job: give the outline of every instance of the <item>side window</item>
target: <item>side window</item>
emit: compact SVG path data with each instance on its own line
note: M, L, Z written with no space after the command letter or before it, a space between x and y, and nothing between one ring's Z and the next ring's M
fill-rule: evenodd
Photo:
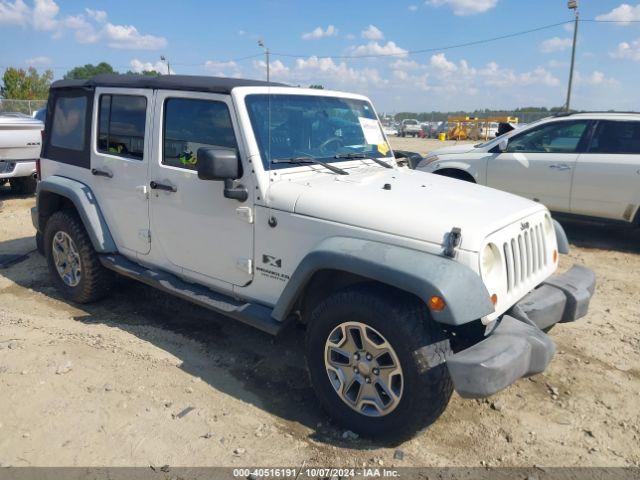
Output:
M631 154L640 154L640 122L606 121L601 121L599 123L589 149L589 153Z
M138 160L143 160L147 100L142 96L105 94L100 97L98 127L98 151L110 154Z
M560 121L543 125L517 135L510 139L506 151L513 153L517 152L528 153L572 153L576 152L579 144L585 132L588 122L586 121Z
M164 129L163 136L164 142L162 164L192 170L197 170L197 150L202 147L216 147L237 148L237 146L230 115L227 105L223 102L197 99L173 98L165 100Z
M68 96L56 98L53 120L51 131L50 143L53 147L80 152L84 151L85 143L85 128L87 105L87 96Z

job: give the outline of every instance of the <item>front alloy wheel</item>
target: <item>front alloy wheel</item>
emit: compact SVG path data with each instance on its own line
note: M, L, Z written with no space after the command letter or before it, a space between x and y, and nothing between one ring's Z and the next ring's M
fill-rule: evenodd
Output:
M359 322L345 322L337 326L330 334L325 343L325 362L326 370L332 385L340 399L356 411L367 416L378 417L386 415L394 410L401 400L403 387L403 375L401 366L395 351L383 335L371 327Z

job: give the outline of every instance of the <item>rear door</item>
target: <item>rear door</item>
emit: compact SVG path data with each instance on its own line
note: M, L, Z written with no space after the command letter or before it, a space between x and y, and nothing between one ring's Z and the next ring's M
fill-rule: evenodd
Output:
M634 218L640 199L640 121L624 121L604 120L597 123L594 134L587 151L579 156L574 175L571 199L571 213L617 220L630 221Z
M565 120L551 122L529 129L510 138L505 152L494 151L494 157L489 159L487 166L487 185L495 188L513 193L543 203L552 211L568 212L570 207L570 195L573 172L578 156L586 139L588 120Z
M151 149L151 115L153 103L153 91L141 89L105 89L96 89L94 112L94 128L91 159L92 187L118 248L122 253L137 254L147 254L150 250L148 191L148 168Z

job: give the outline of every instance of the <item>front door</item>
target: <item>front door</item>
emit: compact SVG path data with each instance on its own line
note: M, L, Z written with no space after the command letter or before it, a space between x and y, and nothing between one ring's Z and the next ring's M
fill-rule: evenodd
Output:
M502 152L495 152L494 157L488 160L487 169L487 186L506 191L543 203L551 210L561 212L569 212L571 184L573 172L581 145L587 129L588 121L568 121L564 120L547 123L527 130L510 138L506 150Z
M155 128L160 136L150 174L150 193L152 242L161 246L163 256L175 267L181 268L186 276L202 276L240 286L248 284L252 278L253 226L249 202L242 202L224 197L224 182L200 180L197 174L197 152L199 148L215 146L238 149L236 121L229 95L159 91L156 98Z
M92 188L119 250L123 253L136 254L146 254L150 251L148 194L147 194L149 158L151 154L151 134L152 122L150 114L153 110L153 95L150 90L124 89L105 89L96 89L94 111L94 138L91 158Z

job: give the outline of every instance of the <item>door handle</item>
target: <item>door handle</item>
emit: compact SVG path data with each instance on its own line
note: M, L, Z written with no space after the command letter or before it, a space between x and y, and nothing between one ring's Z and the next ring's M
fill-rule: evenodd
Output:
M94 176L100 176L108 178L113 178L113 173L109 171L96 169L97 168L93 168L92 167L91 172Z
M161 190L169 192L173 192L172 193L177 191L177 187L173 186L174 185L162 184L158 183L154 181L150 181L150 188L156 190Z
M571 169L572 168L568 165L564 164L553 164L548 166L550 167L548 168L556 169L560 171L563 171Z

